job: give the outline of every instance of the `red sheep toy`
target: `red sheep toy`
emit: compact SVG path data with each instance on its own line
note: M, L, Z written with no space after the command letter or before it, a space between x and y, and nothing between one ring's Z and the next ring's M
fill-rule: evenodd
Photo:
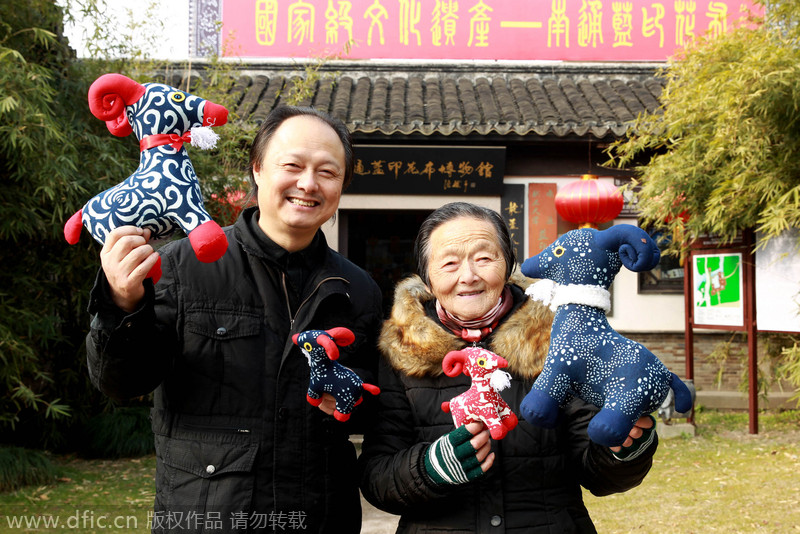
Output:
M491 351L478 347L467 347L461 350L448 352L442 363L443 370L447 376L454 377L459 375L462 371L472 379L472 385L467 391L442 404L442 411L451 413L456 427L472 422L482 421L490 431L491 437L497 440L501 439L518 424L518 418L497 391L507 388L510 383L510 375L501 369L509 366L507 361Z

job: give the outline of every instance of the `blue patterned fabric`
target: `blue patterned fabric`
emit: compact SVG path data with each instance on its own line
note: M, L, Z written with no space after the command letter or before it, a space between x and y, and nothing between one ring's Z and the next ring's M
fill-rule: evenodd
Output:
M93 113L103 119L119 108L119 115L106 121L112 133L122 136L132 131L140 141L140 160L138 168L125 180L90 199L65 227L65 235L70 243L77 243L80 232L79 221L99 243L103 244L111 231L119 226L132 225L150 229L153 239L165 238L179 229L189 236L198 258L206 262L217 260L227 250L227 240L205 208L197 176L183 142L190 142L192 128L221 125L227 121L227 110L223 107L170 86L158 83L139 84L119 74L103 75L92 85L96 92ZM191 232L205 224L200 237L192 237ZM90 88L90 108L94 96ZM107 114L99 116L97 109Z
M644 346L619 334L609 324L606 317L609 296L607 291L622 265L635 272L649 270L659 264L660 251L647 232L633 225L615 225L606 230L580 229L566 233L537 255L526 260L521 269L525 276L553 281L549 286L539 282L530 288L528 294L551 305L555 312L548 355L542 371L521 405L521 413L527 421L538 426L551 427L556 425L559 409L574 395L602 409L592 420L588 429L590 439L604 446L619 446L624 442L637 419L658 409L671 388L675 391L676 408L683 412L691 408L691 395L681 380Z

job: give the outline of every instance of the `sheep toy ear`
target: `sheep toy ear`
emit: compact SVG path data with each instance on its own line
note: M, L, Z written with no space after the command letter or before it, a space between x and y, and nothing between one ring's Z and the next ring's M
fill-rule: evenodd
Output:
M326 331L335 341L337 345L342 346L347 346L351 344L355 341L355 336L353 332L347 328L343 327L335 327Z
M339 352L338 347L335 342L332 338L325 334L321 334L321 335L317 337L317 342L325 351L329 359L333 361L337 360L339 357Z
M648 233L640 228L629 224L614 225L606 230L596 232L595 243L606 250L618 252L622 264L628 269L634 272L648 271L654 268L660 262L660 251L655 243Z

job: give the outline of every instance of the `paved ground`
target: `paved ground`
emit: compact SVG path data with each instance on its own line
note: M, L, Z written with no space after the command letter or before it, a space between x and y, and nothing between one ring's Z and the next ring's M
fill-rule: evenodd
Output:
M392 515L381 511L373 507L362 497L362 534L394 534L397 526L399 516Z

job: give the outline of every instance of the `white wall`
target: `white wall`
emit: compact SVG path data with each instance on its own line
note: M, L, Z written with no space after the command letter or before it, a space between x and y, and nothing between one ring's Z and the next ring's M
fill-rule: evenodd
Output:
M638 274L630 271L623 267L612 285L612 314L608 319L611 326L619 332L685 332L684 298L682 294L638 294Z

